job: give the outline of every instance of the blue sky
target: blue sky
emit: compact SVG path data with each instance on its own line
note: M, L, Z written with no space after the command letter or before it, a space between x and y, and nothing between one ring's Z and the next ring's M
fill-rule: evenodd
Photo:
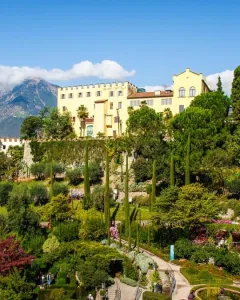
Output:
M20 0L10 0L0 4L0 38L1 42L0 51L0 65L5 67L0 74L0 82L6 71L6 67L18 67L27 66L31 68L37 67L49 70L56 68L63 70L71 69L74 64L87 60L95 64L107 60L115 61L127 71L136 70L136 75L125 78L139 86L155 86L165 84L171 84L173 74L181 72L188 67L197 72L201 72L206 75L220 73L226 70L233 70L240 62L240 41L239 37L240 25L240 1L207 0L172 0L128 1L124 0L116 1L95 0L82 1L42 0L38 1ZM94 83L114 80L90 77L83 78L73 78L59 81L55 79L49 80L62 85L80 83ZM6 78L1 81L6 83Z

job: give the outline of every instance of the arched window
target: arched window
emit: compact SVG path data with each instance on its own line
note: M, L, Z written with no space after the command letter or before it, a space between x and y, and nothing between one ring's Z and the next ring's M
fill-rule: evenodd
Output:
M185 97L185 88L181 87L179 90L179 97Z
M87 136L93 136L93 125L88 125L87 128Z
M195 87L190 87L189 94L190 97L195 97L196 93L196 91Z

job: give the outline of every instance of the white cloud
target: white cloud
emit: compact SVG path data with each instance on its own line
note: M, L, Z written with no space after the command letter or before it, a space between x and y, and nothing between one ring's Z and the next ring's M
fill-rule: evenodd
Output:
M206 80L209 86L212 90L216 90L217 87L216 86L218 79L219 75L221 78L224 92L229 95L231 94L232 83L234 75L234 71L232 70L226 70L222 72L209 75L206 78ZM161 85L157 86L145 86L146 91L164 90L169 89L173 89L173 86L169 85Z
M224 92L229 95L231 94L232 83L234 75L234 71L232 70L225 70L225 71L218 73L213 74L206 77L206 80L208 84L212 90L216 90L217 87L216 86L218 79L219 75L221 78L222 84Z
M49 70L36 67L37 68L25 67L13 67L0 65L0 87L13 86L20 83L24 80L30 78L39 77L51 81L67 81L84 78L91 77L96 77L101 79L112 80L121 80L127 77L133 76L136 74L135 70L128 71L115 61L108 60L104 60L101 62L95 64L89 61L83 61L77 64L73 65L71 69L67 70L55 69Z

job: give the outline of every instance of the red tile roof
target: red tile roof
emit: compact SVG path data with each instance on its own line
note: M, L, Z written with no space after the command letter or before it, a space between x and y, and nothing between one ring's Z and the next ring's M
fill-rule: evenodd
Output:
M137 93L133 93L128 96L128 99L142 98L146 98L163 97L172 97L173 95L173 91L160 91L160 95L155 93L156 92L145 92Z

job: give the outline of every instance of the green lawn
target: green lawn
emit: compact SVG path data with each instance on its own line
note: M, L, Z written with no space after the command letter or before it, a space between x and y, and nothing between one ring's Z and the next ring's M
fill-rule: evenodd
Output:
M231 285L233 282L233 276L229 274L222 270L220 270L216 267L211 265L207 265L203 264L203 265L187 262L186 265L181 268L181 272L187 279L191 285L207 284L214 285L218 285L227 284Z

